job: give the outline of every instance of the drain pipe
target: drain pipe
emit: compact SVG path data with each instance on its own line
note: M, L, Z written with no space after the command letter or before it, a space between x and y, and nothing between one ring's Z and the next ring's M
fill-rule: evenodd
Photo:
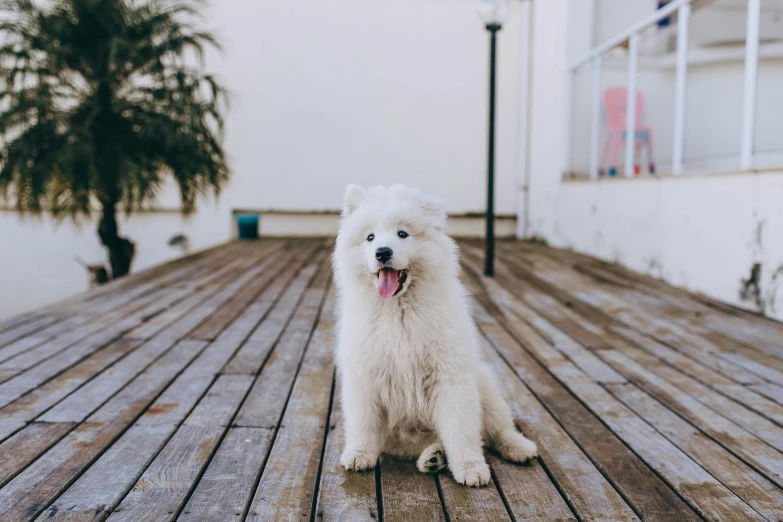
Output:
M523 147L524 151L522 188L523 194L522 231L522 239L530 238L530 199L531 171L532 117L532 105L533 83L532 79L534 50L534 8L535 4L533 0L528 0L527 27L527 43L526 80L524 103L525 103L524 140Z

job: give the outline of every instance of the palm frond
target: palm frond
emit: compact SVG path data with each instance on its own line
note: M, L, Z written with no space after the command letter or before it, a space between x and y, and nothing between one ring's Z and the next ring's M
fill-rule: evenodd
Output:
M218 193L230 174L222 144L223 116L229 101L225 90L215 78L203 72L203 54L208 47L220 49L214 35L199 28L199 1L57 0L45 9L28 0L0 0L0 34L4 34L0 49L0 195L21 210L34 213L49 211L58 217L87 215L96 200L106 204L121 203L128 212L139 209L153 201L166 178L172 176L180 188L183 212L191 212L199 198Z

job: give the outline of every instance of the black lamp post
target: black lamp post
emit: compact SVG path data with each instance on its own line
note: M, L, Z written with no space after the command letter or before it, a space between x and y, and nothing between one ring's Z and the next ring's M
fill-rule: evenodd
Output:
M486 247L485 276L494 277L494 177L496 92L496 50L497 32L502 29L502 24L508 16L508 6L506 0L479 0L477 4L478 13L490 35L489 103L488 150L487 185L486 234Z

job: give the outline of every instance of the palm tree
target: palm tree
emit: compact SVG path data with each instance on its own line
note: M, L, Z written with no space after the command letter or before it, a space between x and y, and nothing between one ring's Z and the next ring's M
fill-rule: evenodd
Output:
M226 93L214 78L204 72L203 53L208 46L219 47L213 35L197 28L199 4L193 1L137 0L0 0L0 34L5 35L0 50L0 196L20 211L38 214L49 212L58 219L70 217L77 221L99 210L98 234L108 253L113 278L128 274L136 246L118 233L117 210L128 213L148 207L169 175L179 186L183 214L191 213L198 198L217 192L228 179L228 169L222 145L223 111L226 105Z

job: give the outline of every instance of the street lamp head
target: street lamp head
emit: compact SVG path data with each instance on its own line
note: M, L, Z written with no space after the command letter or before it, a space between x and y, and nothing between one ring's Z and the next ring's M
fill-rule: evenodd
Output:
M509 4L508 0L477 0L477 11L480 18L488 29L499 29L508 18L510 13Z

